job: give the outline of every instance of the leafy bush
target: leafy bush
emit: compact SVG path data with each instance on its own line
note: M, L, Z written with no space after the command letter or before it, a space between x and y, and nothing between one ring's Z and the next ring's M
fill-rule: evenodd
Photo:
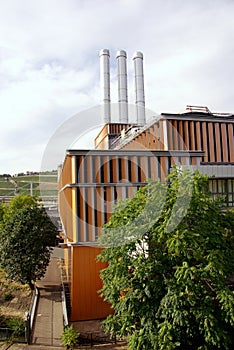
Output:
M0 327L4 327L5 325L5 317L4 316L0 314Z
M11 328L13 331L13 337L15 337L19 336L23 334L25 329L25 323L23 319L19 317L13 317L6 321L7 325L7 327Z
M78 339L80 334L76 331L74 330L72 326L64 328L64 330L61 337L62 341L62 345L65 346L66 346L67 349L74 349L74 346L78 344Z
M4 301L9 301L13 299L13 296L11 292L5 292L3 296Z

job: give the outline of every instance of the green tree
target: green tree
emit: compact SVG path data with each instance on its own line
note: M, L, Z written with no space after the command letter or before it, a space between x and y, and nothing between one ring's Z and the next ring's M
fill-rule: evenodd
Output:
M6 273L7 278L14 281L17 281L23 284L29 284L30 288L34 288L33 282L43 277L50 260L51 251L55 241L57 230L47 215L43 207L33 202L23 206L8 216L8 212L1 230L0 239L0 262L2 267Z
M0 226L1 224L1 223L3 219L5 206L1 201L0 204Z
M100 244L105 247L99 258L108 262L108 267L101 272L103 283L101 293L113 306L114 314L109 316L104 323L106 331L128 338L129 348L134 350L167 349L232 349L234 345L234 296L232 279L234 268L234 213L222 211L220 201L212 202L208 188L208 177L175 168L166 183L151 183L138 191L134 198L118 203L112 216L104 228L104 233L100 240Z
M3 205L3 216L2 218L4 222L7 222L11 217L13 215L19 210L25 207L34 207L39 205L40 200L37 196L23 195L18 195L11 199L8 205Z

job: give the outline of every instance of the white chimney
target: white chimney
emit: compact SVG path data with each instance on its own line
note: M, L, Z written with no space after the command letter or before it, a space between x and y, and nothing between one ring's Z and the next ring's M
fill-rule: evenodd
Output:
M143 54L140 52L136 52L133 57L134 64L135 80L135 89L136 103L136 107L137 123L140 125L145 125L146 122L145 117L145 104L144 83L143 62Z
M109 60L110 56L109 51L108 49L102 49L99 54L100 58L100 80L102 95L102 107L103 105L102 114L102 119L104 123L110 123L111 121L111 110L110 101L111 103L110 96L110 65Z
M119 52L118 50L116 57L117 61L118 75L118 84L119 114L119 121L122 123L128 123L128 103L127 72L127 66L126 62L127 56L126 51L122 50L120 50Z

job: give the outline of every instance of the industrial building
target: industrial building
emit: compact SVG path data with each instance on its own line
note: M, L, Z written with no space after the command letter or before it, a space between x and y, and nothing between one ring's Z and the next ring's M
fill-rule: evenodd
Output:
M102 114L103 127L94 140L95 149L88 150L76 149L67 150L61 171L59 187L59 209L65 237L65 254L67 281L69 285L71 314L69 320L74 321L103 318L112 312L110 306L101 299L97 292L102 287L98 272L106 266L100 262L96 262L96 257L101 249L97 244L97 239L102 233L101 227L107 222L111 215L113 207L117 200L132 197L140 187L145 185L148 179L164 181L172 166L177 164L195 169L210 176L210 188L213 196L223 195L225 207L234 207L234 143L233 130L234 114L211 113L207 107L198 107L188 106L184 112L179 114L162 113L159 117L146 122L144 87L143 56L142 52L136 52L133 58L135 78L136 114L135 123L129 123L128 112L128 88L127 79L126 52L122 50L117 52L119 115L119 122L112 122L111 117L110 84L110 61L109 50L100 50L101 91L103 103Z

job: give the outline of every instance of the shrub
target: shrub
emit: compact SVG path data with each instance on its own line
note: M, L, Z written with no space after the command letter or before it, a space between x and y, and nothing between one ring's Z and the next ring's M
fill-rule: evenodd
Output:
M19 336L23 334L25 329L25 323L23 319L19 317L13 317L6 321L7 325L7 327L11 328L13 331L13 337L15 337Z
M13 296L11 292L5 292L3 296L4 301L9 301L13 299Z
M74 330L72 326L64 328L64 330L61 337L62 341L62 345L65 346L66 346L67 349L74 349L74 346L78 344L78 339L80 334L76 331Z

